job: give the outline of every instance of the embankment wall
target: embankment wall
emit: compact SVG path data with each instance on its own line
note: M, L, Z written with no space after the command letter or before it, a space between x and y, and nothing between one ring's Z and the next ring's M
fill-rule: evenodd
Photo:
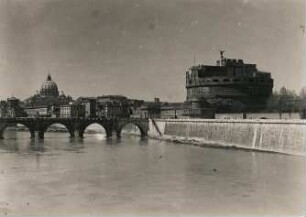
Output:
M242 120L190 119L156 119L150 120L149 127L149 136L160 139L165 139L185 143L192 143L196 145L203 146L233 147L253 150L257 150L306 156L306 120Z

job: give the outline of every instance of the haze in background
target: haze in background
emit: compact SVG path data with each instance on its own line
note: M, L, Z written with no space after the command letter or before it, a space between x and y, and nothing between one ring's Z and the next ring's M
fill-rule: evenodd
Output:
M279 89L283 85L298 92L305 83L306 79L303 75L303 31L301 27L305 19L305 4L303 0L158 0L64 0L0 0L0 98L2 99L13 95L23 99L34 94L50 72L60 89L73 97L84 96L95 96L109 94L122 94L132 98L151 100L155 97L170 101L185 101L185 72L194 62L194 56L197 63L214 64L219 55L218 49L226 50L225 56L229 58L242 58L246 62L258 64L258 68L270 72L275 80L275 88Z

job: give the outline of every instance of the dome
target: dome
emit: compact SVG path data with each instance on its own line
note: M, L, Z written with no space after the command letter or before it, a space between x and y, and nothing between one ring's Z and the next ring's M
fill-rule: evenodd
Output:
M40 95L43 96L48 96L55 97L59 96L58 88L57 85L52 79L50 75L51 74L49 74L46 81L42 84L40 91Z

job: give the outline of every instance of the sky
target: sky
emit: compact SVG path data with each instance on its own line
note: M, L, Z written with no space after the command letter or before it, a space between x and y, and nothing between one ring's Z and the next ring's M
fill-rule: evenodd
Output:
M219 57L219 50L225 50L225 57L241 59L249 63L256 63L259 70L271 72L275 83L275 90L283 86L298 92L306 82L306 76L303 69L305 50L304 35L301 27L305 22L305 0L0 0L0 100L12 96L23 99L35 94L50 73L54 81L58 84L59 90L75 98L81 96L96 96L112 94L119 94L134 98L149 100L159 96L163 101L182 101L186 100L185 71L195 63L213 65Z

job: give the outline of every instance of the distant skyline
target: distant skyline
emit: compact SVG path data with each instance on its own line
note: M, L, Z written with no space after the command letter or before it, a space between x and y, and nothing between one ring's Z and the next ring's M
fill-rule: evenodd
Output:
M85 0L0 0L0 100L12 96L23 99L35 94L50 73L54 81L58 84L59 90L72 97L117 94L148 100L159 97L164 101L184 101L186 97L185 80L185 72L194 62L194 56L197 64L207 64L214 65L219 56L219 49L225 50L225 57L241 59L248 63L256 63L259 70L271 72L274 79L274 90L285 86L298 92L306 83L306 76L303 70L305 46L302 26L305 25L305 0Z

